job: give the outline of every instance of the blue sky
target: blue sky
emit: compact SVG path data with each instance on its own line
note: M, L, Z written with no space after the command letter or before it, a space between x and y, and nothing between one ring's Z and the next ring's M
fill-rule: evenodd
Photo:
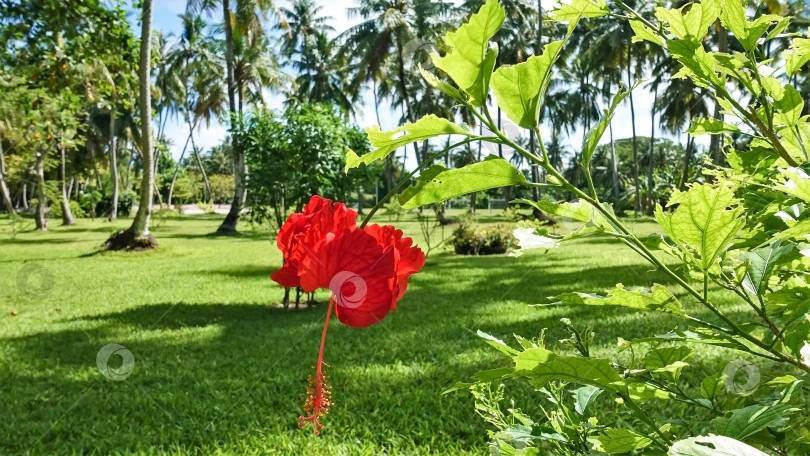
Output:
M178 34L181 30L181 23L178 17L185 10L186 0L157 0L155 4L154 17L154 28L166 34ZM356 0L316 0L323 8L323 14L332 17L331 24L338 34L358 23L360 19L347 17L347 8L354 6ZM637 134L647 136L650 132L650 118L649 109L653 100L650 92L641 87L634 92L636 112L636 126ZM214 121L210 126L201 125L195 133L195 143L205 150L222 142L227 132L226 127ZM175 159L179 157L187 136L187 126L175 118L167 123L167 135L173 142L171 149ZM632 133L629 104L625 102L619 109L614 119L613 126L615 139L630 137ZM363 98L363 105L357 111L356 123L363 128L377 123L371 94L367 93ZM380 112L382 128L387 129L395 128L398 124L399 114L391 111L386 101L382 100ZM573 149L578 149L581 144L583 132L579 131L571 134L564 142ZM271 95L266 100L269 108L280 108L283 98ZM551 8L555 0L543 0L544 8ZM414 157L409 157L407 164L409 168L415 165ZM656 136L668 136L675 140L679 138L656 131ZM547 139L550 135L548 127L541 129ZM603 137L602 144L609 140L607 131ZM288 2L282 1L279 6L287 6ZM218 20L219 16L210 20ZM699 143L704 144L701 137ZM685 141L685 136L680 139Z

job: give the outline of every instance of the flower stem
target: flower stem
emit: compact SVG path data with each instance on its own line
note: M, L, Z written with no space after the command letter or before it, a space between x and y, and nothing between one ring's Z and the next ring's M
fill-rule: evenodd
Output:
M304 410L311 415L307 416L299 416L299 427L304 425L307 421L312 422L315 434L319 434L319 430L324 426L319 422L319 418L328 412L328 407L332 404L330 391L326 385L326 381L323 371L323 359L326 337L330 319L334 304L334 299L330 299L321 339L319 352L316 367L316 373L314 378L310 378Z

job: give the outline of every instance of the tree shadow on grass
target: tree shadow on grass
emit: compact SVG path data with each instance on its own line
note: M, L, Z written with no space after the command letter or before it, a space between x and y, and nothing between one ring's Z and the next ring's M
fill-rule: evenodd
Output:
M1 350L0 380L7 406L0 410L0 453L18 454L32 448L34 453L112 453L124 448L134 452L173 451L207 454L246 438L271 438L270 447L286 438L294 449L310 445L309 431L295 431L307 379L317 354L326 306L294 311L253 304L167 302L57 321L59 329L5 339ZM622 281L629 285L670 284L663 275L632 265L584 268L558 258L462 257L440 255L432 273L415 275L398 310L376 325L358 330L332 322L325 357L335 402L315 454L327 454L336 446L363 442L400 453L420 446L482 448L487 429L475 414L470 394L440 395L458 381L468 381L476 371L509 365L509 361L474 334L477 328L509 341L511 333L533 338L549 327L546 339L554 350L559 348L558 340L567 337L558 319L569 316L579 327L593 326L599 347L612 347L619 336L629 339L662 333L684 324L675 318L614 308L558 307L526 308L527 304L545 302L545 297L568 291L600 291ZM121 344L134 355L134 370L124 381L106 379L95 365L99 349L109 343ZM223 269L221 273L241 278L260 274L246 268ZM710 359L693 362L699 368L717 372L717 360ZM525 398L538 398L524 386Z

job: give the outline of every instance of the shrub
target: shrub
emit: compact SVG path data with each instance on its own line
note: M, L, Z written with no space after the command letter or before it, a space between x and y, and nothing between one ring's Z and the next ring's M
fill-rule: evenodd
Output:
M468 223L461 222L454 232L452 242L456 253L464 255L480 255L501 254L505 253L510 249L517 247L517 242L512 232L513 227L505 224L498 224L477 228Z
M401 217L405 212L405 209L400 205L399 201L394 197L390 202L384 205L386 212L390 221L392 217L397 221L399 221Z
M80 203L74 200L69 200L69 206L72 213L75 218L83 218L87 216ZM62 209L61 204L59 200L52 202L50 209L49 217L53 219L58 219L62 217Z

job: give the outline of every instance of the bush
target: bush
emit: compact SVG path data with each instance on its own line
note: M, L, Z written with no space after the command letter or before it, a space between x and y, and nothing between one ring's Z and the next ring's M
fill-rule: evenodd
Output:
M118 203L118 215L126 217L130 215L132 207L138 199L138 194L131 190L127 190L119 194Z
M73 200L69 200L69 206L72 213L75 218L83 218L87 216L86 212L84 211L79 202ZM58 219L63 216L61 204L58 200L53 202L50 207L50 218L54 219Z
M460 223L458 227L454 232L452 242L456 253L464 255L480 255L501 254L506 253L509 249L518 247L517 241L513 235L511 226L503 224L498 224L481 228L476 228L467 223Z
M399 201L394 197L390 202L384 205L386 212L390 221L392 217L397 221L399 221L401 217L405 212L405 209L400 205Z
M79 199L79 205L86 214L91 218L95 218L97 212L97 208L98 204L102 201L102 194L95 190L91 190L82 193Z

